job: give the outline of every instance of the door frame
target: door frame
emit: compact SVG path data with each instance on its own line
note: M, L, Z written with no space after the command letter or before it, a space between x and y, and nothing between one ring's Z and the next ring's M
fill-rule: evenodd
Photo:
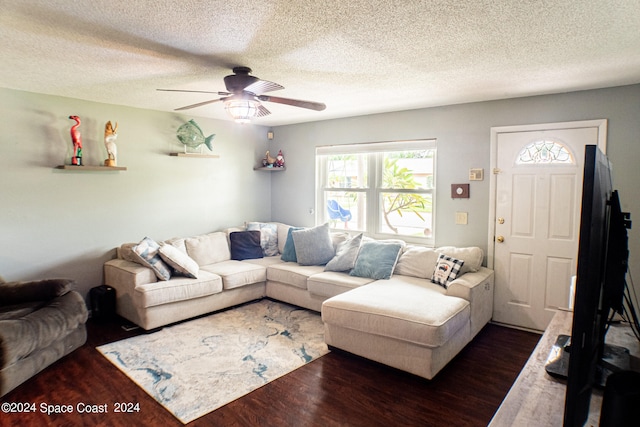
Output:
M490 187L489 214L487 256L487 267L493 270L495 259L496 202L497 192L497 175L495 169L497 166L497 143L498 135L504 133L529 132L549 130L587 128L598 127L598 146L602 152L606 154L607 137L607 119L597 119L591 120L523 125L491 127L489 183Z

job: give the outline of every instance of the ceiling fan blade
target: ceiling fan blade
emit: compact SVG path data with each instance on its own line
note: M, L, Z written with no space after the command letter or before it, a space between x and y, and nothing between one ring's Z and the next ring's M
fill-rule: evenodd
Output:
M230 95L232 94L228 92L216 91L211 91L191 90L167 89L155 89L158 91L182 92L187 93L200 93L215 94L225 96Z
M259 95L267 92L284 89L282 85L273 82L262 80L258 80L244 88L244 90L252 93L256 95Z
M256 97L262 101L279 103L318 111L323 111L327 106L323 103L286 98L269 96L270 95L260 95Z
M271 112L265 107L261 104L257 107L256 117L263 117L271 114Z
M178 108L177 108L173 111L180 111L194 108L202 106L221 101L224 99L222 98L218 99L206 101L186 106Z

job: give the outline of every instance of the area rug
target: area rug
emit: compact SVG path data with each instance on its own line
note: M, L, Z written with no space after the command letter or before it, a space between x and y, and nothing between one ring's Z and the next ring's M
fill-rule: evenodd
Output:
M181 421L185 424L210 412L296 369L328 352L324 339L323 324L318 313L270 300L263 300L166 328L154 333L138 336L101 346L97 348L103 355Z

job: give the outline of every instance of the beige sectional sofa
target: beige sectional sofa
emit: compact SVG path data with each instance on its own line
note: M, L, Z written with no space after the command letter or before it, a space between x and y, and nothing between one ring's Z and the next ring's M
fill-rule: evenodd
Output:
M325 327L325 340L328 345L431 379L474 337L491 318L493 298L493 271L482 266L483 254L479 248L425 248L396 241L377 241L343 233L329 233L328 225L300 230L281 223L249 223L251 231L240 227L193 237L173 239L157 244L149 239L117 247L117 258L104 263L105 284L115 288L118 314L147 330L246 302L267 297L321 312ZM259 245L263 253L246 258L246 247L236 243L240 237L252 239L250 245ZM383 251L387 260L377 260ZM443 284L432 283L432 276ZM343 271L326 271L344 268L351 267Z

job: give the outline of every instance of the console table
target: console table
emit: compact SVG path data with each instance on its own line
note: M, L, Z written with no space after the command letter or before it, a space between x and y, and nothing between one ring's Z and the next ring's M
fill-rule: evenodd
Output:
M566 388L566 382L550 376L545 370L545 365L550 352L559 334L571 335L572 312L558 310L535 349L490 423L490 427L535 425L536 426L562 426ZM640 344L628 325L611 325L605 342L625 347L631 351L631 369L640 371ZM598 426L602 399L602 390L594 388L591 400L589 417L586 426Z

